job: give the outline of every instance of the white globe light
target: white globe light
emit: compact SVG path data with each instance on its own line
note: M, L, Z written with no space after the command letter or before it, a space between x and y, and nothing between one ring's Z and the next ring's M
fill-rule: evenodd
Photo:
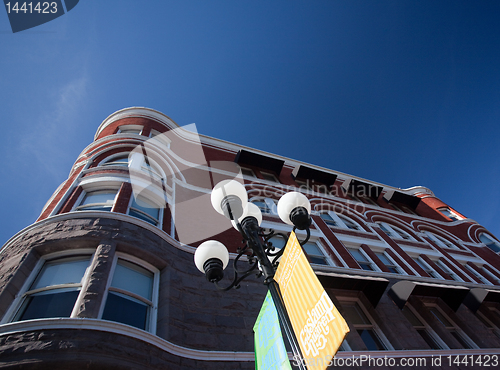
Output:
M251 216L256 218L259 226L261 225L263 217L262 218L262 213L259 207L251 202L247 202L247 203L244 209L243 214L238 220L239 224L240 223L247 217ZM238 230L236 222L233 219L231 222L234 228Z
M213 189L211 195L211 202L214 209L219 213L223 215L225 214L222 208L222 204L223 200L229 196L235 196L241 200L242 207L248 202L248 196L244 185L239 182L235 180L223 180L216 185Z
M277 208L278 214L282 221L285 223L293 226L294 225L290 218L290 214L295 208L299 207L303 207L307 210L310 215L311 211L311 207L310 203L308 199L304 194L297 192L289 192L282 196L279 201Z
M229 254L227 248L220 242L213 240L209 240L199 245L196 250L194 256L194 261L196 266L201 272L205 273L204 268L203 268L206 261L212 258L219 259L223 264L223 268L225 269L229 261Z

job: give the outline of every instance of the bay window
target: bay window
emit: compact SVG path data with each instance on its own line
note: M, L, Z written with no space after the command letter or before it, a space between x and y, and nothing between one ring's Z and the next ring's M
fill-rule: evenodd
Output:
M21 306L15 316L13 321L18 321L34 319L58 317L70 317L82 287L83 281L90 263L90 256L73 257L61 258L45 262L33 282L28 289L23 295Z

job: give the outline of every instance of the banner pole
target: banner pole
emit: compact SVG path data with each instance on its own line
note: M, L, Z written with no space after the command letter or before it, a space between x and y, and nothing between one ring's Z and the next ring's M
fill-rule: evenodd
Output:
M303 361L302 353L298 342L294 332L287 312L282 299L278 283L274 279L268 284L267 284L275 305L280 323L281 326L285 332L285 334L290 345L294 356L294 360L292 364L298 364L298 368L301 370L307 370L307 368Z

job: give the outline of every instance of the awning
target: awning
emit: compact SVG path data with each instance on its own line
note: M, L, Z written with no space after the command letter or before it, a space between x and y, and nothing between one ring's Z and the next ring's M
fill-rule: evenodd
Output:
M325 288L362 291L371 304L375 307L384 293L389 283L388 279L365 276L351 275L330 272L314 271Z
M377 200L382 191L384 187L374 185L366 182L363 182L359 180L352 179L349 181L348 179L342 186L347 192L357 196L365 196L370 197Z
M284 160L281 160L245 150L240 150L237 154L235 160L236 163L242 166L248 165L258 167L261 169L268 170L275 173L279 175L281 171L284 164Z
M474 288L470 290L463 303L472 311L476 312L479 308L481 304L485 301L497 302L500 303L500 291L481 288Z
M330 186L334 184L337 177L337 175L326 172L301 165L299 165L293 170L292 175L296 178L314 180L317 182Z
M397 191L388 191L384 196L384 197L387 201L396 202L404 205L414 210L416 209L421 200L422 199L415 196L407 194Z
M440 284L434 284L410 281L400 281L392 286L388 293L401 310L411 295L418 295L432 297L440 297L449 307L455 311L457 310L469 292L469 289L465 287Z

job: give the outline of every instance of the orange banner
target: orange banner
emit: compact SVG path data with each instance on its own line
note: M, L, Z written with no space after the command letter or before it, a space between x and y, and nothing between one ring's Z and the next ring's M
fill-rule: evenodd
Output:
M297 239L296 235L292 232L289 239L275 275L275 279L279 284L284 303L304 357L301 361L306 364L309 369L326 369L331 360L338 350L346 335L349 331L348 325L340 314L321 284L311 267Z

